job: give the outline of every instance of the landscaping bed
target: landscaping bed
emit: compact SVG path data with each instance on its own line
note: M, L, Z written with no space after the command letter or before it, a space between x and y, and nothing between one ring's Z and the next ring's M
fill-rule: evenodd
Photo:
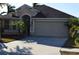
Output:
M0 41L1 42L6 43L11 42L17 40L23 40L21 39L27 36L25 35L3 35L0 37L2 37Z
M9 38L1 38L0 41L2 43L6 43L11 42L16 40L17 39Z
M71 40L69 38L65 43L63 47L68 48L74 48L74 46L72 44Z

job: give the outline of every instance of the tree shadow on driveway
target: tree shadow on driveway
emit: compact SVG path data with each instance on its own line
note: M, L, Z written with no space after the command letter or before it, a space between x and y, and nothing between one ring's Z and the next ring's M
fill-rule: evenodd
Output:
M41 37L31 36L29 37L23 38L27 40L25 41L31 43L29 42L33 43L36 42L37 44L41 44L51 46L62 47L66 41L68 39L66 38L59 38L47 37Z
M28 48L24 48L26 47L20 48L18 45L16 48L16 51L14 51L11 49L10 48L11 53L10 51L9 55L32 55L32 52L30 50L32 49Z
M10 51L9 52L5 50L1 49L0 51L0 55L32 55L32 52L30 50L32 49L28 48L24 48L26 47L21 48L18 46L14 49L16 50L10 49Z

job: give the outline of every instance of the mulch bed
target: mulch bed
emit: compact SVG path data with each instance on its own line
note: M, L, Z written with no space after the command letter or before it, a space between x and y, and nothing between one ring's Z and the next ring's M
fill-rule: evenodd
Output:
M7 38L12 38L17 40L21 39L25 37L25 35L3 35L0 37Z
M28 35L1 35L0 43L1 42L2 43L6 43L11 42L17 40L21 40L27 36Z

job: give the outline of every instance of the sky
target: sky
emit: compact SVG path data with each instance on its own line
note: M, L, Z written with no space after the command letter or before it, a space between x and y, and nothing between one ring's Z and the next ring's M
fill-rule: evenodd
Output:
M47 5L51 7L59 10L72 15L78 17L79 17L79 3L40 3L43 4ZM24 4L26 4L32 6L33 3L25 3L27 2L21 3L22 2L16 3L17 2L13 3L8 3L12 5L13 5L17 8ZM5 8L4 8L1 10L0 11L8 11L6 9L6 5Z
M79 3L49 3L51 4L47 4L47 5L59 10L72 15L78 17L79 17Z

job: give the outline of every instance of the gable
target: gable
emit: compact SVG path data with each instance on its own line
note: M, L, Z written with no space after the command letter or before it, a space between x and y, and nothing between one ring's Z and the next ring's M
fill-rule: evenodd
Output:
M38 10L33 8L32 7L25 4L20 7L16 9L17 13L18 16L27 15L31 16L35 16L37 14Z

